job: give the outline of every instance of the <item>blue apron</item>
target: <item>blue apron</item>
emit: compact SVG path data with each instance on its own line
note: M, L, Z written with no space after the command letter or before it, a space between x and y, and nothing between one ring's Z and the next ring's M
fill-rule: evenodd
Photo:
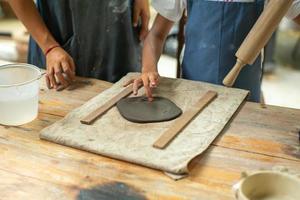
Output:
M130 72L140 70L140 46L138 36L138 28L133 28L132 23L132 0L50 0L37 0L37 7L46 25L54 37L59 43L73 58L76 66L76 74L79 76L91 77L112 82L116 82L123 76ZM28 62L43 68L46 66L45 61L45 57L35 41L31 39L29 49Z
M236 62L235 54L261 13L264 6L264 0L257 0L251 3L196 0L187 0L188 21L186 28L186 47L183 60L182 73L182 77L188 79L208 82L216 84L222 84L222 81ZM261 57L259 57L253 65L244 67L235 83L234 87L245 89L250 91L250 101L260 101L262 71L261 64Z

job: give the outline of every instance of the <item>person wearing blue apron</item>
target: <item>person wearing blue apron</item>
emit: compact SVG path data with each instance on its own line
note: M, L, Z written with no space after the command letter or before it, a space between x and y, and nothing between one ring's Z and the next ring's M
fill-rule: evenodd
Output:
M28 62L42 68L47 68L47 84L51 88L60 84L64 84L68 87L68 81L73 77L75 71L77 76L91 77L112 82L116 82L123 76L129 72L140 71L140 42L147 33L149 14L148 0L90 0L86 1L80 0L37 0L35 8L33 1L25 1L11 0L9 2L16 14L28 29L32 36L30 39L29 48Z
M136 83L144 83L148 97L151 99L151 87L156 87L158 83L157 62L159 58L162 47L161 42L164 41L173 23L180 19L185 8L187 9L187 21L185 33L185 49L182 66L182 78L193 80L202 81L221 85L224 78L235 64L236 60L235 54L263 10L264 6L264 0L167 0L163 2L158 0L153 0L153 6L159 13L145 41L144 47L142 77ZM250 100L256 102L260 101L262 70L261 57L259 56L253 65L247 66L243 69L233 87L245 89L250 91Z

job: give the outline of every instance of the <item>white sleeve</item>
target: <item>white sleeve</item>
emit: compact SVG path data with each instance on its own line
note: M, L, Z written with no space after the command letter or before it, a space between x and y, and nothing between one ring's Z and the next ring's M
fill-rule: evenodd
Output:
M300 16L300 0L294 0L294 1L291 7L286 15L288 18L293 19L297 17L299 14Z
M179 21L182 16L184 10L186 6L186 0L152 0L152 5L159 14L171 21L175 22Z

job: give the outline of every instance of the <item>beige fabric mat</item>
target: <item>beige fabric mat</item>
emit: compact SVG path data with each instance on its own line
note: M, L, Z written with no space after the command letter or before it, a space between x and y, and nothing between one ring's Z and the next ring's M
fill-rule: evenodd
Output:
M159 87L155 90L154 95L162 96L170 99L180 107L184 111L192 105L209 90L213 90L218 92L218 97L191 122L172 142L165 150L153 148L152 145L159 137L174 121L167 122L146 124L139 124L130 122L122 118L115 106L104 115L91 125L84 125L80 123L80 119L96 109L117 94L123 89L123 84L133 77L138 75L138 73L130 73L110 88L95 97L80 107L69 113L65 118L42 130L40 134L40 138L64 145L92 152L114 158L119 159L157 169L167 172L172 178L177 179L188 173L187 165L193 158L202 153L222 130L248 94L248 91L237 89L227 88L206 83L179 79L161 78Z

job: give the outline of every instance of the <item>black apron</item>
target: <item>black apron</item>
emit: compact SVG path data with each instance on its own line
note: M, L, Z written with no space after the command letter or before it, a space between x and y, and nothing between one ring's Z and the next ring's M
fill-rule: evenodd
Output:
M56 40L73 58L76 66L76 75L95 78L112 82L116 82L123 76L129 72L140 71L140 46L138 38L138 28L132 27L132 0L37 0L37 7L46 25ZM35 41L31 37L29 47L28 62L42 68L45 68L45 57Z

